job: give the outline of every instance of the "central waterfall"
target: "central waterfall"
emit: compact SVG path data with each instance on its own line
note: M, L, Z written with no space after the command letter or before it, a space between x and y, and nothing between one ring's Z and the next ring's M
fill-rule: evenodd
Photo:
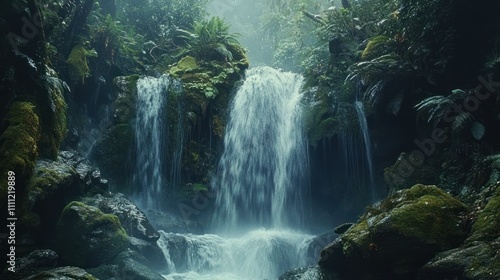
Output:
M166 279L171 280L179 279L190 280L251 280L276 279L287 270L316 262L318 259L309 259L308 253L313 236L293 229L302 229L309 216L309 196L307 143L304 138L301 122L301 88L304 78L295 74L266 67L258 67L247 71L245 80L232 100L224 141L224 150L220 160L218 171L211 185L217 191L216 206L213 221L214 231L220 235L210 234L201 235L168 233L162 232L158 242L164 253L168 264Z
M296 228L303 226L308 212L308 197L309 193L307 145L302 133L301 116L301 87L304 79L299 75L266 67L258 67L247 71L246 79L234 98L224 139L224 151L219 164L219 175L213 186L217 189L215 225L222 232L241 230L247 227L271 227L275 228L292 227Z

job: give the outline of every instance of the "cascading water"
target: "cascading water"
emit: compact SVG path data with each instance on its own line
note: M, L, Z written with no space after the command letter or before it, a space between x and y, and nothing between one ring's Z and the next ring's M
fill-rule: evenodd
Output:
M369 185L372 199L374 202L377 198L375 187L372 158L371 146L371 142L369 134L368 126L366 116L364 110L363 104L361 101L357 100L354 105L358 116L360 131L363 137L364 146L365 150L366 163L368 168L369 180Z
M182 149L182 141L173 144L174 148L168 147L168 139L182 139L182 137L170 135L172 132L168 130L165 122L166 116L166 111L169 94L174 94L179 95L181 87L179 82L165 74L158 78L150 77L144 77L138 80L137 85L136 118L134 123L135 135L135 165L133 177L133 183L137 190L135 200L141 205L143 209L149 209L160 210L163 203L162 198L166 198L166 190L168 185L173 185L172 181L178 180L180 169L180 156L177 156ZM166 162L168 148L173 151L172 161ZM165 176L165 172L169 167L171 171L168 178ZM179 122L177 132L181 131Z
M317 261L307 259L308 246L312 241L311 235L292 230L291 228L300 229L307 217L309 196L307 146L302 134L300 105L302 80L302 76L266 67L258 67L247 71L246 79L234 97L225 134L223 155L220 160L218 174L212 183L217 192L216 211L213 219L215 231L221 235L209 234L202 235L162 233L158 243L163 250L168 264L166 279L248 280L277 279L279 275L289 269Z
M312 239L310 235L286 230L273 230L257 229L238 237L230 238L225 238L212 234L198 235L186 234L185 235L161 232L161 237L158 243L166 254L167 261L169 265L168 269L171 273L165 277L170 280L178 279L189 280L209 279L214 280L249 280L276 279L285 271L317 260L308 260L307 255L309 245Z
M302 134L301 119L301 88L304 78L295 74L266 67L258 67L248 71L246 79L234 98L224 139L224 151L219 164L219 177L214 183L218 194L216 202L216 226L224 232L239 230L249 226L278 227L299 227L303 225L307 211L307 205L309 189L307 178L308 169L307 146Z

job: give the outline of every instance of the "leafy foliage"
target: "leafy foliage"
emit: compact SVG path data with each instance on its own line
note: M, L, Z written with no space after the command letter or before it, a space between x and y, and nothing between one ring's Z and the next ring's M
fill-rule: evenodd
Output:
M187 45L185 49L180 52L180 55L188 54L202 60L220 60L229 62L235 60L233 59L239 60L243 58L243 50L238 41L237 38L240 34L233 34L229 32L230 25L224 22L223 18L213 17L208 20L196 21L191 31L182 29L178 29L179 37L185 39Z
M424 116L424 117L428 123L433 123L434 126L437 126L444 118L445 114L450 113L452 105L459 101L463 100L467 96L467 92L458 89L453 91L451 95L445 96L441 95L433 96L425 99L416 105L415 106L420 116ZM457 120L461 123L465 120L463 116Z
M109 64L113 64L115 59L119 55L125 57L138 58L138 56L140 49L139 43L141 39L132 29L126 27L121 22L116 20L110 15L103 16L99 12L96 16L96 21L90 27L90 38L94 45L98 46L99 50L105 55L105 58Z

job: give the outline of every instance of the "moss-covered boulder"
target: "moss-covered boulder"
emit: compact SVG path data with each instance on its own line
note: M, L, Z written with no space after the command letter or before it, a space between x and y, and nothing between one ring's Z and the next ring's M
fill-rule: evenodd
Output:
M464 246L440 253L423 267L419 272L417 280L431 280L454 279L481 280L497 280L500 274L500 237L492 242L474 241Z
M86 204L97 207L103 212L115 215L119 218L122 225L126 230L129 235L146 241L155 242L161 237L157 230L153 227L144 213L135 205L122 194L113 194L106 196L98 194L96 196L87 198L84 200Z
M112 214L104 214L98 208L87 205L81 202L72 202L65 207L57 225L55 248L63 263L83 267L93 267L111 260L126 248L128 244L128 238L127 234L121 225L118 217Z
M367 210L357 223L350 228L335 242L326 247L321 253L320 266L330 270L339 272L349 279L376 279L380 277L387 279L409 279L417 270L438 253L456 247L464 241L467 235L467 231L462 225L462 215L467 210L465 205L435 186L416 185L409 189L397 192L390 196L379 204Z
M471 236L467 240L468 242L477 241L490 241L496 239L500 236L500 184L497 184L497 188L494 194L481 212L478 216L472 227L472 232Z
M78 267L64 266L66 267L59 267L46 271L41 272L28 278L23 278L26 280L51 280L55 279L76 280L98 280L97 278L83 269Z
M469 217L474 217L475 211L479 212L472 226L471 234L462 246L443 252L439 254L425 265L419 272L419 280L439 280L447 278L451 279L484 280L496 280L500 274L500 184L497 183L492 186L497 188L484 208L476 207Z
M33 174L28 186L27 208L35 213L40 217L41 227L38 233L46 237L52 237L55 225L62 211L66 204L82 195L84 190L83 183L78 178L78 174L74 168L61 161L55 161L44 159L39 159L36 164Z

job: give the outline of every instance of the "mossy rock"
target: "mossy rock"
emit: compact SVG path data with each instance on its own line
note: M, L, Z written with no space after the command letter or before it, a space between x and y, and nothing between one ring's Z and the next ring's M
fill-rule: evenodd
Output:
M486 206L478 216L472 227L472 235L466 241L489 241L500 237L500 185L496 190L494 195L490 199Z
M32 276L24 279L29 280L51 280L55 279L76 280L98 280L97 278L83 269L78 267L65 266L63 267L58 267L50 270L44 271Z
M491 242L474 241L464 246L440 253L433 259L420 269L417 278L419 280L465 279L497 280L500 273L500 238L495 241Z
M111 260L126 248L128 244L128 237L126 232L121 225L117 216L112 214L103 214L98 208L74 201L70 203L65 207L57 225L55 250L59 255L63 263L83 267L94 267Z
M14 102L9 108L1 127L5 129L0 136L0 153L2 156L0 159L0 174L6 178L9 171L14 171L16 180L16 189L17 201L21 202L25 192L26 182L30 176L35 164L35 160L39 152L38 144L41 132L39 119L38 115L35 111L35 106L29 102ZM2 180L0 184L0 193L2 202L7 196L7 180Z
M62 161L53 161L45 159L39 159L36 163L33 174L28 184L28 190L26 202L27 209L34 212L40 217L41 225L38 235L52 240L55 226L62 211L67 203L76 199L83 194L84 190L83 181L79 179L79 175L75 169Z
M406 279L439 252L456 247L464 241L468 232L462 225L461 221L463 213L467 210L466 206L436 186L415 185L412 188L394 193L379 204L367 210L357 223L350 228L340 237L341 245L331 250L336 251L341 250L348 267L349 277L361 277L358 271L367 271L372 275L376 275L390 279ZM334 269L343 270L346 268L333 265ZM331 256L339 256L334 251ZM367 269L359 269L365 265Z
M169 72L174 75L177 75L181 73L186 73L190 71L193 71L199 68L199 66L195 58L191 56L185 56L178 62L176 66L172 67Z

